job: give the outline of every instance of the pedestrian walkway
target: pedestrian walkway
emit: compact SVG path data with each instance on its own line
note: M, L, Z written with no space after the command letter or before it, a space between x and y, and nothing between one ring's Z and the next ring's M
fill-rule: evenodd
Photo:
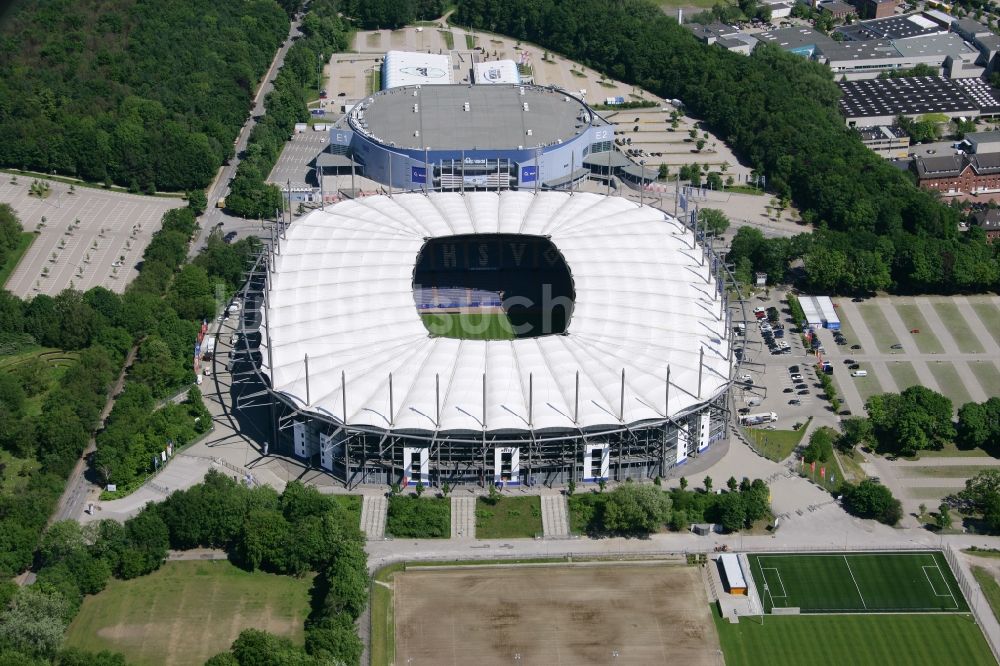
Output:
M475 539L475 521L476 497L451 497L451 538L456 539Z
M541 495L541 503L543 534L545 538L566 538L570 537L568 511L565 496L561 495Z
M363 498L362 508L360 520L360 524L361 529L370 540L378 540L384 538L388 501L384 494L374 495L365 494Z

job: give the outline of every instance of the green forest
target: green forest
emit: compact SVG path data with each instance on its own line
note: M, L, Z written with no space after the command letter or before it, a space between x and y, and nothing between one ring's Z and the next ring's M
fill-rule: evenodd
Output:
M233 142L250 109L253 92L289 29L289 16L275 0L245 0L239 3L199 0L22 0L0 17L0 165L121 185L136 191L182 191L207 186L221 164L233 154ZM289 9L300 3L284 2Z
M452 21L513 36L563 54L618 79L647 89L664 98L681 98L692 116L699 118L747 163L766 176L768 186L778 197L792 199L816 234L789 239L766 239L748 232L729 258L751 270L766 270L773 280L781 280L791 260L805 259L805 284L836 292L862 292L886 289L901 292L977 292L996 288L1000 282L996 253L978 230L958 233L959 211L916 187L911 175L900 171L864 147L837 111L838 89L827 67L769 46L758 47L749 57L702 44L648 0L625 0L614 3L596 0L461 0Z

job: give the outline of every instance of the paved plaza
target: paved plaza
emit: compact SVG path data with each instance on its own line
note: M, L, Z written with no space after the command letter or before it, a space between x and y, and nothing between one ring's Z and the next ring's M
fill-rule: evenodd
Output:
M22 298L41 294L54 295L69 287L84 291L98 285L119 293L138 275L138 265L153 233L159 229L162 216L167 210L185 205L180 198L152 197L115 192L80 186L71 194L69 185L49 180L50 192L44 199L28 195L34 177L20 174L16 183L5 173L0 180L0 202L8 203L13 207L26 231L37 231L38 235L6 284L7 290Z

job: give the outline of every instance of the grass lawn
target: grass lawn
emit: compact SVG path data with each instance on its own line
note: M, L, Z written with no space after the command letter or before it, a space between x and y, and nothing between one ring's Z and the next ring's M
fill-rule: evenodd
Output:
M941 319L947 326L960 351L964 353L983 353L984 349L968 323L961 314L957 305L950 301L933 302L933 307Z
M12 495L24 489L27 485L31 474L39 467L39 463L33 458L19 458L5 450L0 450L0 495Z
M927 363L929 369L937 381L940 388L941 393L951 399L954 407L956 409L971 399L964 382L951 362L935 362ZM989 386L983 388L989 391Z
M981 631L970 615L960 614L845 615L835 616L792 616L768 617L763 624L757 619L745 618L735 625L722 618L713 605L713 615L727 666L802 666L843 666L847 664L877 664L881 666L940 666L944 664L962 664L966 666L983 666L996 664Z
M973 303L972 307L984 325L985 330L989 331L999 345L1000 343L1000 309L989 303Z
M503 496L498 498L496 504L490 504L488 498L481 497L477 499L476 510L476 538L482 539L499 538L533 538L543 531L539 496Z
M868 477L861 466L862 456L857 452L852 455L835 451L836 460L840 468L844 475L844 480L851 481L856 483Z
M394 537L417 538L451 538L451 502L449 498L427 497L418 497L410 495L393 495L389 500L385 530L387 534Z
M515 336L508 318L505 313L469 313L421 314L421 318L429 333L435 336L468 340L512 340Z
M380 32L376 31L366 35L366 43L367 47L373 48L377 48L381 46L381 37Z
M466 33L465 35L466 49L473 50L476 46L478 41L478 37L476 37L470 34Z
M1000 586L995 578L989 570L983 567L973 566L971 568L973 575L980 587L989 604L994 617L1000 619Z
M804 476L811 479L827 491L832 493L838 490L846 477L842 469L838 458L836 456L825 462L816 461L815 472L811 471L811 464L797 463L798 471ZM863 472L861 478L864 478Z
M714 4L712 0L660 0L657 3L660 9L672 17L676 17L676 9L679 7L689 8L694 7L705 9L711 9ZM686 10L685 15L688 14Z
M444 40L447 49L452 50L454 49L454 34L449 30L438 30Z
M937 465L932 467L918 466L897 466L897 471L901 476L912 478L927 477L950 478L970 478L985 469L991 468L989 466L971 465Z
M4 286L9 278L16 268L19 262L30 246L38 234L33 232L22 232L19 237L18 244L8 256L5 262L0 265L0 289Z
M869 301L869 302L856 305L861 314L864 324L872 335L878 348L878 351L886 352L892 344L899 342L894 334L892 329L877 303ZM877 350L867 350L871 353Z
M334 500L343 510L352 515L355 526L360 526L360 519L362 508L362 496L358 495L338 495L332 495Z
M370 665L375 666L388 666L394 662L395 654L395 645L394 616L392 582L395 573L405 570L405 563L396 563L385 567L376 572L373 577L372 590L370 605L371 609L370 626L371 630L370 643Z
M906 490L907 495L912 499L923 500L933 500L932 506L937 506L943 498L956 493L961 488L953 487L930 487L922 486L920 487L911 487Z
M780 462L787 458L802 440L811 418L796 430L771 430L751 428L746 428L745 432L762 454L773 461Z
M112 579L101 593L86 598L80 611L66 633L66 645L92 651L108 650L122 652L131 664L170 665L201 664L210 657L228 649L241 630L251 628L265 630L302 643L304 622L309 610L309 591L313 576L298 578L257 572L248 573L225 561L168 561L158 572L129 581Z
M848 340L848 345L855 344L860 344L860 340L858 338L852 325L851 321L847 316L843 308L838 307L837 312L840 319L841 326L840 331ZM861 353L865 350L860 350L848 351L846 347L843 353L846 355L850 353Z
M767 612L773 607L798 607L804 613L947 612L968 612L968 606L943 554L935 551L894 553L853 553L748 555L751 571Z
M972 556L994 559L1000 558L1000 550L996 549L990 549L969 548L961 550L962 552Z
M890 374L894 380L898 391L901 392L910 386L922 384L921 383L911 363L903 361L886 362Z
M920 332L912 335L917 347L921 353L932 354L944 353L943 345L933 333L918 306L914 304L894 304L893 304L908 330L918 329Z
M990 457L984 450L978 448L972 449L960 449L952 442L948 442L939 450L925 450L920 452L920 457L968 457L972 458L979 457Z

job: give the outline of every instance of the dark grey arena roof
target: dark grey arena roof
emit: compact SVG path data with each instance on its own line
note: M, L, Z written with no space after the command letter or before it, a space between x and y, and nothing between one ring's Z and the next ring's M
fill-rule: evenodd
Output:
M590 124L603 124L581 101L559 90L528 85L459 85L405 86L382 91L362 101L352 112L350 121L355 131L361 129L382 143L410 149L454 150L531 148L569 140L587 129Z
M893 116L900 115L920 115L930 113L942 113L979 112L992 103L993 97L989 92L977 87L964 86L944 77L904 77L891 79L871 79L843 82L839 84L843 95L840 101L841 110L847 118Z

